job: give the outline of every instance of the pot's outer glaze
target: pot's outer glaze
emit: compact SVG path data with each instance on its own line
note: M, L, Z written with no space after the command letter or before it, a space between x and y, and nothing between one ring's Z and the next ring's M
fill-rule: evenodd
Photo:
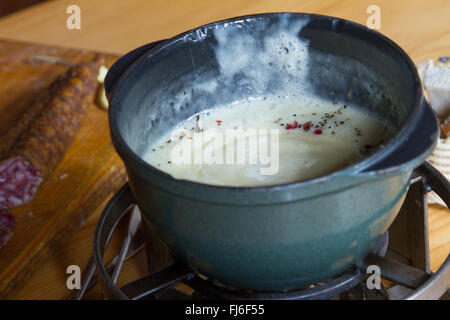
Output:
M147 67L157 52L178 44L189 32L166 41L141 47L121 58L110 70L104 83L110 103L109 114L112 140L127 169L130 186L148 228L154 228L178 258L187 263L192 269L232 286L261 291L275 291L295 289L338 274L365 257L374 244L392 223L404 199L413 169L422 163L434 146L438 133L437 120L423 98L420 81L412 63L403 51L384 36L355 23L331 17L305 14L290 14L293 19L306 17L311 21L301 32L319 47L333 41L333 34L365 41L380 48L389 58L385 63L387 68L393 68L392 60L400 64L398 79L391 80L394 86L399 81L398 91L406 97L405 107L408 113L395 136L381 149L362 161L332 174L307 181L267 187L245 188L218 187L175 179L151 166L140 158L123 136L123 129L128 118L120 115L133 106L125 95L143 75L134 76ZM254 23L266 19L276 19L279 14L266 14L225 20L212 25L248 21ZM363 54L373 60L378 72L384 76L383 63L376 53ZM327 82L319 77L310 80ZM322 30L329 30L326 36L321 35ZM338 54L352 54L344 50ZM340 49L332 45L332 51ZM312 63L321 64L319 59ZM389 112L381 108L379 112ZM204 31L205 27L195 29Z

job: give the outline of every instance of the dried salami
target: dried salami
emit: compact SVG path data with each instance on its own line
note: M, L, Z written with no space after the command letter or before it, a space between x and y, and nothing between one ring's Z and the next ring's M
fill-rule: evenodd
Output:
M42 181L42 177L36 169L21 157L14 157L5 160L0 163L0 208L8 208L18 206L31 200L38 187Z
M0 151L0 159L3 159L8 156L8 152L18 139L20 136L41 113L45 106L49 104L51 97L55 95L57 91L61 86L62 82L62 77L51 84L49 88L40 94L33 105L21 116L12 128L8 128L6 132L2 132L1 136Z
M9 241L13 234L13 231L7 228L0 228L0 248L2 247Z
M0 248L6 244L12 236L13 235L13 231L16 225L16 220L13 214L5 210L0 210Z
M12 230L15 228L16 224L16 220L13 214L8 211L4 210L0 210L0 228L7 228Z
M26 114L20 123L8 133L2 148L0 148L0 156L4 159L0 163L0 209L13 207L21 205L31 200L42 181L48 178L61 160L79 128L88 107L92 102L96 92L98 71L103 62L103 57L97 56L94 60L71 67L66 74L55 83L51 87L43 100L36 102Z

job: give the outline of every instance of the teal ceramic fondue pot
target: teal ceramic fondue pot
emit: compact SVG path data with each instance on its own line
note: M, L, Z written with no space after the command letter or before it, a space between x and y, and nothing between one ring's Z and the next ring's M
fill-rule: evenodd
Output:
M105 86L110 105L109 119L112 141L126 168L132 194L142 213L146 228L154 230L169 247L174 257L194 271L234 288L265 292L293 290L336 275L362 260L393 222L407 192L413 169L423 163L432 150L438 137L438 122L423 96L421 83L414 65L402 49L382 34L354 22L327 16L298 13L271 13L229 19L205 25L163 41L146 45L131 52L117 61L107 75ZM256 46L283 28L294 32L295 37L305 45L308 62L301 78L310 94L340 103L360 105L393 124L396 129L388 141L361 160L339 171L310 180L262 187L221 187L175 179L141 159L149 142L157 138L183 120L199 112L225 103L276 92L283 89L277 85L284 71L267 72L264 86L256 86L259 80L244 72L221 69L217 55L218 37L217 30L227 30L230 50L237 62L246 49L233 47L235 37L243 37ZM194 90L193 84L217 81L221 85L209 90ZM182 103L176 103L175 98L189 93ZM264 54L264 46L260 45L258 54Z

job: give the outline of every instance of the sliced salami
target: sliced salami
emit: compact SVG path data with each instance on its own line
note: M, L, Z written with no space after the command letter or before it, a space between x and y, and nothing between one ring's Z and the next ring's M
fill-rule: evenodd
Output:
M15 207L31 200L42 180L41 176L37 170L21 157L15 157L6 160L0 163L0 207L3 208Z
M15 228L16 224L16 220L13 214L8 211L4 210L0 210L0 228L7 228L12 230Z
M12 236L13 235L13 231L16 225L16 220L13 214L5 210L0 210L0 248L4 246L9 240Z
M9 241L13 234L12 230L7 228L1 228L0 226L0 248L1 248Z

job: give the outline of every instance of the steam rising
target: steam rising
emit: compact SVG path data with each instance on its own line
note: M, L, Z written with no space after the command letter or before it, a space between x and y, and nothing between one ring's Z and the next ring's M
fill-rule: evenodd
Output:
M308 85L305 81L308 69L308 42L304 39L300 39L299 32L308 23L308 19L291 19L289 14L284 14L277 23L260 22L247 24L243 21L215 26L211 29L196 34L196 41L203 41L208 33L212 33L217 42L213 49L219 73L209 77L199 76L189 89L178 93L172 103L177 112L187 103L197 103L198 99L207 96L208 103L213 107L227 102L257 99L261 99L268 95L277 95L281 97L298 96L308 94ZM191 60L194 68L201 68L196 61L191 51ZM192 41L191 37L187 37L186 41Z

